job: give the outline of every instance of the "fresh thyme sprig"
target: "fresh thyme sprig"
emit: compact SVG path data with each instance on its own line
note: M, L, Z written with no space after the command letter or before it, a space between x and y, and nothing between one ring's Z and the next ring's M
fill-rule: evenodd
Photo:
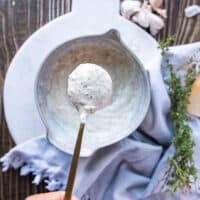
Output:
M175 148L175 152L173 157L169 158L169 162L170 168L169 173L170 177L168 177L168 184L174 191L179 190L186 190L190 188L192 183L197 179L197 172L194 164L193 155L193 148L195 144L191 136L192 130L188 124L190 117L186 111L186 107L188 103L188 98L190 94L192 85L195 79L195 71L192 69L188 69L185 75L184 80L184 85L182 84L181 77L177 75L172 64L171 65L167 53L168 47L173 40L174 40L174 36L169 36L166 40L160 41L160 45L159 47L166 62L167 68L169 71L170 76L168 80L169 91L169 95L171 100L171 107L170 116L173 121L174 135L172 142Z

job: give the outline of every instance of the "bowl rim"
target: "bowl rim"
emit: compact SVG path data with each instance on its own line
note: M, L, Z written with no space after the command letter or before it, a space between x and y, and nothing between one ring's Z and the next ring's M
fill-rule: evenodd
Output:
M120 36L119 32L115 29L112 29L102 34L92 35L79 37L65 42L54 49L49 53L43 61L37 73L37 75L34 84L34 98L37 109L39 113L39 115L46 129L46 138L54 145L59 149L67 153L72 154L73 150L70 151L68 147L66 146L65 145L65 149L61 147L57 144L60 142L54 141L56 140L51 137L51 133L49 135L50 129L48 125L48 120L46 119L39 103L39 99L38 92L40 77L41 72L45 66L45 64L50 56L56 53L56 51L62 52L59 50L65 47L66 49L65 45L69 45L69 46L74 44L74 42L78 42L81 40L94 40L97 38L102 38L106 40L107 39L116 43L122 47L132 58L137 63L138 67L141 71L144 78L143 79L145 82L145 97L143 98L145 102L145 104L143 107L143 111L141 115L140 113L140 120L137 120L137 123L134 123L134 129L128 133L124 134L121 135L123 135L120 139L118 138L109 142L109 141L103 145L97 145L94 149L93 148L89 154L81 152L80 156L83 157L87 157L94 153L97 150L104 147L111 145L120 141L127 137L133 132L137 129L144 119L148 111L150 104L151 95L150 88L150 83L148 75L148 71L146 70L145 69L142 63L138 57L126 46L120 38ZM61 57L67 52L63 52L63 53L58 56Z

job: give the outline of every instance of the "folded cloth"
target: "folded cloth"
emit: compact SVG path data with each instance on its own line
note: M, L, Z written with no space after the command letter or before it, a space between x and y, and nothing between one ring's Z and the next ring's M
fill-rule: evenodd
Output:
M198 193L193 192L183 193L180 192L176 193L168 191L166 192L154 194L142 200L189 200L187 199L194 200L199 200L200 198L200 194Z
M75 185L74 192L81 200L130 200L142 199L154 193L158 193L166 189L166 184L163 178L168 167L167 159L173 155L174 150L170 143L173 134L169 117L170 105L170 101L162 75L167 76L167 73L161 73L160 63L155 64L154 68L148 68L151 85L151 102L149 110L146 117L139 128L128 137L113 145L97 150L91 157L85 158L80 158ZM61 151L51 144L49 142L46 137L41 136L30 140L13 148L1 158L4 172L9 168L20 168L20 174L24 175L31 173L35 176L33 183L37 184L42 180L46 181L48 190L63 190L65 187L71 159L71 156ZM177 66L187 61L200 47L200 42L192 44L169 48L170 62ZM193 131L193 137L196 143L194 153L195 163L199 174L200 170L199 148L200 144L200 122L198 118L193 117L190 123ZM163 194L158 194L158 199L164 198ZM195 184L191 190L198 190ZM150 197L147 199L152 199L155 197ZM171 197L168 199L177 199ZM197 179L198 184L200 179Z

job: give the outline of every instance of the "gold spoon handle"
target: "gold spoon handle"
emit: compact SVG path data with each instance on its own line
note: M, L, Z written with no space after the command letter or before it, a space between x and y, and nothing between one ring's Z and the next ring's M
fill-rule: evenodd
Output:
M70 171L69 173L67 185L65 191L65 196L64 200L71 200L73 187L74 186L74 182L76 174L77 167L78 163L79 157L81 146L83 134L85 126L85 123L80 123L80 125L77 139L71 163Z

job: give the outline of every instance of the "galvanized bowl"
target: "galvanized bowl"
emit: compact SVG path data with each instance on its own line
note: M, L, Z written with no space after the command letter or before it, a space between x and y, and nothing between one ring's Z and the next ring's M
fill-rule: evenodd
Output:
M112 30L103 35L84 37L69 41L60 46L56 49L47 57L43 63L36 79L35 92L36 101L42 119L47 129L47 136L50 142L63 151L72 154L80 121L79 114L68 98L67 91L67 84L68 76L76 66L82 63L93 63L102 66L111 76L113 83L113 92L112 101L109 106L89 116L85 130L81 153L81 156L89 156L96 150L119 141L131 134L140 125L144 118L148 109L150 100L150 88L146 73L142 65L139 61L121 42L117 31Z

